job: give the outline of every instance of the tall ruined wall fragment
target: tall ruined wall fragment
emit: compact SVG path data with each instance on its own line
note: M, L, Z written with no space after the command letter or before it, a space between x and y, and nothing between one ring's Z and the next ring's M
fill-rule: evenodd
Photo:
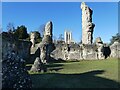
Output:
M92 13L93 13L92 9L87 6L84 2L81 3L82 15L82 44L92 44L93 36L93 30L95 26L96 25L92 23Z
M39 57L42 63L45 63L50 60L50 54L54 48L52 37L52 33L53 25L51 21L50 21L46 23L45 28L45 29L42 41L38 44L40 45L37 45L37 48L40 48L40 53ZM37 49L36 48L36 50L37 50Z
M52 33L53 25L51 21L50 21L46 23L45 27L44 36L42 40L42 43L48 44L52 43Z

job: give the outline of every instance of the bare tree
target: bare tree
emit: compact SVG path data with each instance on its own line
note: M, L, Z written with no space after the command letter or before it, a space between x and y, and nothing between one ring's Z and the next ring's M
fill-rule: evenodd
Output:
M111 45L116 41L120 42L120 33L116 33L116 35L112 36L112 38L110 40L110 45Z
M64 38L63 34L60 34L58 38L58 40L63 41L64 39Z
M57 37L55 36L53 36L53 42L56 43L57 41Z
M44 36L45 26L45 24L43 24L39 26L41 27L38 28L39 33L40 32L42 38Z
M13 33L15 29L14 26L14 24L10 22L9 22L7 26L7 30L9 33Z

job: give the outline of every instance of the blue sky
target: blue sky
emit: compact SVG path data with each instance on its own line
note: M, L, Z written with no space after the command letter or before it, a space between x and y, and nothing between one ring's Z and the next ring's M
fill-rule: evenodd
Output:
M33 2L18 2L15 3L11 2L3 2L2 5L2 23L3 29L5 32L7 24L10 22L14 23L15 28L16 27L21 25L25 25L27 27L28 31L28 32L33 31L38 29L40 25L47 23L50 19L53 23L53 35L58 38L60 34L64 34L64 31L67 30L72 32L73 36L73 40L76 40L74 41L79 42L81 39L82 30L81 27L81 11L80 6L81 2ZM95 23L96 27L95 25L93 36L94 40L97 37L101 37L104 42L109 42L110 38L118 32L118 3L116 2L89 2L85 3L93 10L93 23Z

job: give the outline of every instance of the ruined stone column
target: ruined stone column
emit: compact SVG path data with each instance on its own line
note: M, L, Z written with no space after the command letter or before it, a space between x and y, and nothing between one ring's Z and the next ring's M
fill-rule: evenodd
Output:
M100 37L97 37L95 41L95 43L97 46L97 58L100 59L104 59L103 51L104 47L103 42Z
M120 43L117 41L115 41L110 47L111 51L111 55L110 56L114 58L120 58L120 53L119 55L120 51Z
M35 47L35 33L33 31L30 35L30 41L32 42L32 46L30 47Z
M82 44L92 44L93 36L93 30L95 26L96 25L92 23L92 13L93 13L92 9L91 9L83 2L81 3L82 15Z
M65 30L64 35L65 44L67 41L67 32Z
M47 60L47 53L46 46L47 45L43 44L40 49L41 51L40 57L41 61L41 62L45 64L47 62L46 58Z
M65 47L63 49L64 56L64 60L69 60L69 52L68 48L69 48L68 44L65 44Z
M70 44L70 33L68 31L68 44Z
M50 21L46 23L45 27L44 36L40 45L41 53L40 57L42 62L43 63L47 63L45 62L49 61L50 57L50 54L52 51L54 47L53 44L52 40L53 42L52 37L52 28L53 26L51 21Z
M52 33L52 29L53 25L51 21L50 21L46 23L45 27L44 36L42 40L42 42L46 43L47 44L53 43L52 42L52 35L53 37Z

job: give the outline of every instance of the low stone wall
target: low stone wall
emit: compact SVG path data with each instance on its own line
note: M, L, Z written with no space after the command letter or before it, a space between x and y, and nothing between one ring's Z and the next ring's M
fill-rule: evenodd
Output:
M17 40L15 37L12 37L14 36L6 33L3 33L2 36L2 53L4 53L4 54L8 52L6 51L9 51L12 47L13 50L17 52L17 54L23 58L24 60L28 60L30 56L30 48L32 44L30 41Z
M95 47L94 45L89 45L81 46L77 44L68 45L68 46L64 44L62 45L56 45L56 49L51 53L51 57L55 58L56 60L60 59L65 60L77 60L90 59L88 60L93 59L98 59L97 55L97 51L96 53L94 46Z
M63 44L61 45L56 45L55 44L56 48L51 54L51 57L56 59L57 60L61 59L64 60L91 60L95 59L93 60L97 59L95 60L100 59L105 59L110 56L111 50L110 50L109 46L105 46L101 44L95 45L96 44L91 44L81 45L83 44L77 45L79 44L75 45L76 44L70 45ZM114 50L112 51L113 53L114 51Z
M79 52L69 52L69 55L68 56L70 60L80 60L84 58L81 57L81 53Z

